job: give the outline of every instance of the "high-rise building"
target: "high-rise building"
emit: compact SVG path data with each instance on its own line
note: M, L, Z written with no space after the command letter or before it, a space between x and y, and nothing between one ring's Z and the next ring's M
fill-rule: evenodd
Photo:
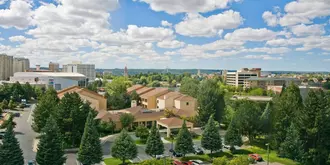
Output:
M128 77L128 70L127 66L125 66L124 71L124 76L127 77Z
M14 58L13 61L13 73L20 72L24 72L30 69L30 64L29 59L25 58Z
M0 80L8 80L12 75L13 77L13 58L12 56L8 56L5 54L0 54Z
M55 63L51 62L49 64L49 70L52 72L58 72L59 70L59 63Z
M245 80L252 77L260 77L261 75L261 68L254 68L250 69L246 68L242 68L241 70L229 71L224 71L223 76L224 74L224 79L226 80L226 84L229 85L236 86L236 87L240 86L244 86Z
M96 77L95 66L94 64L83 64L80 62L72 62L72 64L63 65L63 67L62 72L77 73L79 73L85 75L88 79L90 81L94 81Z

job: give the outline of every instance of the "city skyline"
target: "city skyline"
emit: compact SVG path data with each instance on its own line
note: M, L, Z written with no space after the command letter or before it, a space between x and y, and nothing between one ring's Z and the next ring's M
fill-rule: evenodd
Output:
M324 0L292 0L270 1L228 0L193 0L189 1L181 0L169 0L165 1L157 0L99 0L90 2L86 0L45 0L41 1L23 0L1 0L0 5L0 52L11 56L29 58L31 67L37 64L47 67L50 61L60 64L60 67L73 61L81 61L85 63L95 64L95 68L111 69L116 68L124 68L125 64L130 69L146 69L150 68L161 69L168 67L174 69L239 69L243 67L250 68L261 68L265 71L330 71L330 1Z

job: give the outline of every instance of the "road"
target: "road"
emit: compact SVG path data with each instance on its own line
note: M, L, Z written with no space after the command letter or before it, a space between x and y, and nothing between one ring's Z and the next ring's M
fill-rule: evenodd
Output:
M15 129L14 129L16 133L16 137L18 140L20 144L21 149L23 150L23 154L25 163L27 163L29 159L30 160L34 160L37 153L33 152L33 143L35 136L36 138L36 134L32 129L30 123L32 123L31 116L30 118L32 112L35 107L34 103L30 108L25 108L24 111L20 111L21 115L20 117L15 117L14 120L17 124ZM30 122L27 121L29 120Z

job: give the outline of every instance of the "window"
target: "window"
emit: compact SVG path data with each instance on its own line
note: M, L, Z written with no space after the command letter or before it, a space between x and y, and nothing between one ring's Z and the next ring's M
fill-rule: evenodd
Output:
M159 103L159 100L157 100L157 103Z
M186 102L186 105L189 106L189 102Z

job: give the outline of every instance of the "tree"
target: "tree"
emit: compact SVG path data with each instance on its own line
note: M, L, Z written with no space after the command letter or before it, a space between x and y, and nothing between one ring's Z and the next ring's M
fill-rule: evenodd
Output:
M248 156L238 156L234 158L227 164L230 165L249 165L250 163L247 157Z
M24 165L24 162L23 153L21 149L18 141L15 136L14 130L13 129L13 125L12 118L9 120L11 120L7 126L7 128L2 140L1 153L2 153L0 156L1 164L4 165Z
M216 81L209 79L211 80L206 80L202 81L199 87L198 94L197 98L199 107L197 111L198 111L198 120L199 122L202 126L206 124L209 118L213 113L214 115L214 119L218 122L220 123L224 111L225 105L223 93L220 90L219 86L218 86Z
M262 132L266 134L267 135L269 135L271 133L272 127L272 118L271 114L272 114L271 104L272 103L268 102L265 109L260 118L261 123L260 123L262 127Z
M132 91L132 93L130 95L131 100L136 100L138 106L139 105L140 105L141 100L140 96L136 93L136 90Z
M22 87L24 91L25 96L24 97L28 100L32 99L30 98L33 97L35 96L35 93L33 88L27 81Z
M220 149L222 148L222 144L221 139L217 125L213 118L213 114L209 119L207 124L206 125L202 135L201 143L202 147L206 149L211 151L211 155L213 151L221 150Z
M329 90L330 88L330 82L328 81L324 83L323 83L322 87L325 89Z
M147 127L143 126L138 126L136 129L135 133L136 137L139 137L144 144L147 140L149 136L149 131Z
M38 148L36 156L36 160L39 165L51 165L49 164L56 165L62 165L66 160L65 153L63 147L63 143L61 135L55 119L53 118L55 117L50 116L47 121L46 125L45 126L42 130L42 132L39 143L38 144Z
M35 109L33 112L33 122L32 127L35 132L40 132L45 125L46 125L47 119L48 119L50 115L54 115L54 118L58 110L58 106L59 98L57 97L57 93L53 88L49 88L46 92L45 94L40 97Z
M177 138L175 148L176 151L183 154L184 157L187 153L192 153L194 151L193 147L193 143L191 135L186 125L186 121L184 120L183 124L177 136Z
M228 160L227 157L223 156L224 157L220 157L213 159L212 165L227 165L228 164Z
M127 127L131 126L131 125L134 121L135 120L133 115L129 113L124 113L120 115L120 121L122 125L123 128L127 128Z
M123 129L120 134L115 140L114 144L112 147L111 152L112 150L111 155L115 158L122 160L122 163L125 164L125 160L129 159L133 159L137 157L137 147L135 143L125 129Z
M8 107L8 102L5 98L2 102L2 105L3 109L7 109Z
M289 158L296 161L300 161L302 159L303 155L303 144L301 140L300 141L300 136L299 132L293 123L292 123L287 132L285 140L283 143L281 143L279 150L279 154L284 157Z
M225 144L230 146L231 151L234 151L235 149L234 145L235 146L239 146L243 145L242 137L241 133L239 129L239 127L237 127L237 119L233 118L229 126L225 135Z
M130 86L129 81L128 83L127 78L123 77L118 77L120 78L115 78L112 82L107 84L106 87L108 97L108 104L110 105L111 109L121 109L130 107L131 102L130 97L127 93L126 90L126 88Z
M262 96L266 94L266 90L265 92L262 88L254 88L256 89L251 89L253 90L249 91L249 95L256 96Z
M78 159L82 164L86 165L90 165L94 164L99 163L102 161L102 155L103 155L101 146L98 132L97 131L94 119L94 114L90 111L85 125L84 132L80 146L78 154Z
M116 126L116 125L112 120L108 122L103 121L99 121L98 124L97 129L101 136L105 136L111 134L113 134L115 130Z
M189 96L197 98L198 94L198 90L199 82L198 80L186 77L182 80L180 90L180 92L184 94L189 95Z
M175 115L174 111L171 109L165 108L164 112L164 116L167 118L174 117Z
M9 109L13 110L15 107L15 102L14 104L13 100L10 100L8 106Z
M149 137L148 137L145 151L146 153L155 157L157 156L155 155L160 155L164 153L164 145L161 139L161 137L159 131L154 124L151 129L151 131Z

